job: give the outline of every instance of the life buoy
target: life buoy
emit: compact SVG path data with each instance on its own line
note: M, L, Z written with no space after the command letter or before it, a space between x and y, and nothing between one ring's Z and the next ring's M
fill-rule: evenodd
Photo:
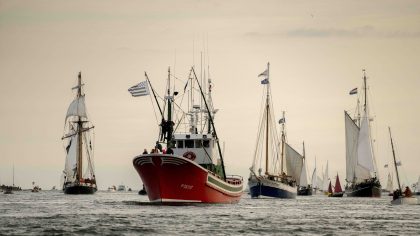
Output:
M194 161L196 158L196 154L194 152L188 151L184 153L183 156L184 157L192 161Z

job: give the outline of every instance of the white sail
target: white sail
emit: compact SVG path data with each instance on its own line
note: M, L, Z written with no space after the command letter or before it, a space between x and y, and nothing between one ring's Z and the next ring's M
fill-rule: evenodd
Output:
M299 186L307 186L308 184L307 178L306 167L306 162L307 161L303 160L303 163L301 171Z
M292 176L296 181L296 183L300 183L300 179L303 163L303 157L291 147L286 143L285 144L285 155L286 163L287 175Z
M317 176L317 185L316 185L320 190L324 190L321 188L323 187L322 184L323 182L321 177Z
M393 192L393 182L392 177L390 173L388 173L388 178L387 183L386 190L390 192Z
M358 155L357 161L358 165L372 172L374 171L371 142L369 128L369 120L366 116L362 118L358 141L358 148L357 157ZM370 172L369 175L364 177L366 178L370 178Z
M359 165L358 164L358 156L359 132L359 128L354 122L349 115L345 111L345 127L346 149L346 180L349 181L359 180L359 182L364 179L370 178L369 170Z
M327 191L328 189L329 182L328 165L328 160L327 163L324 174L323 175L323 179L322 190Z
M316 168L317 167L315 167L313 172L311 181L312 187L312 188L316 188L318 187L317 183Z
M70 140L66 149L67 153L66 157L65 168L64 173L65 171L65 177L67 182L72 182L76 179L77 165L77 149L78 149L77 145L77 141L78 135L76 134L70 138Z
M85 102L84 96L82 96L74 99L72 103L70 105L67 111L66 118L66 119L71 116L77 116L87 118Z
M420 175L416 184L415 192L420 192Z

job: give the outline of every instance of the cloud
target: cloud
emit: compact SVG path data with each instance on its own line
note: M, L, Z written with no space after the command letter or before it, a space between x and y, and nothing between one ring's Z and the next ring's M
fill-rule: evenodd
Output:
M413 32L403 31L383 31L377 30L373 27L368 25L362 27L350 29L330 28L325 29L321 28L300 28L291 30L274 32L270 33L262 32L246 32L245 35L247 37L286 37L309 38L369 38L420 38L420 31Z

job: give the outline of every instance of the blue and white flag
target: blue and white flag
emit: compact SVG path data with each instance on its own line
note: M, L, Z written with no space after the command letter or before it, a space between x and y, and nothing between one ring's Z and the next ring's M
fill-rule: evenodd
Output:
M285 123L285 118L284 117L279 120L279 124L281 124Z
M149 95L149 91L147 81L142 81L144 82L140 82L140 83L129 88L128 90L131 94L133 97L137 97L142 96Z
M351 95L357 94L358 90L357 92L357 88L352 89L349 93Z
M268 78L266 78L262 80L261 83L262 84L268 84L269 82Z

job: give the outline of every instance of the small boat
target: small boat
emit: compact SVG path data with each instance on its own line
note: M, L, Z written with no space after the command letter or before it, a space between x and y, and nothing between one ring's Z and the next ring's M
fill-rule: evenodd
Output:
M329 181L329 183L326 194L328 197L331 197L333 193L331 181Z
M126 186L121 184L121 185L118 186L117 191L124 191L125 193L126 189Z
M37 185L35 185L35 182L32 182L33 188L32 186L31 192L38 192L42 189Z
M337 173L336 180L333 192L332 192L327 196L332 197L343 197L344 193L344 191L342 189L338 174ZM330 183L331 185L331 182Z
M420 195L420 175L416 184L414 184L414 194L416 195Z
M316 195L319 188L318 185L317 169L316 166L316 156L315 159L315 165L314 170L313 170L311 179L312 191L313 194Z
M387 181L387 185L385 189L382 189L382 193L383 193L389 196L393 196L393 178L391 174L392 173L388 173Z
M85 103L85 94L82 94L82 87L81 74L79 71L77 86L73 87L77 92L76 96L68 108L65 120L65 134L61 139L66 140L66 159L64 173L64 177L63 190L65 194L94 194L97 190L96 179L93 166L93 145L91 139L94 135L93 130L94 126L89 122L87 115Z
M408 186L407 186L405 192L404 190L404 194L402 191L400 182L399 178L398 165L401 165L401 161L397 164L393 142L391 134L391 130L389 126L388 128L389 128L390 139L392 150L393 157L394 161L394 164L396 175L398 185L398 189L394 192L393 196L393 200L391 202L392 205L414 205L418 204L418 199L414 196L413 195Z
M143 187L138 193L140 195L146 195L147 194L144 184Z
M248 185L251 197L254 198L268 197L273 198L287 198L291 199L296 198L297 192L297 188L296 184L299 180L302 168L303 161L303 157L297 152L286 142L285 121L284 112L282 117L279 122L282 126L281 141L279 143L273 111L274 110L271 99L271 91L269 77L269 62L267 68L260 76L265 76L261 82L264 86L264 91L265 103L262 109L262 114L257 136L257 142L255 150L253 163L250 169L250 175L248 181ZM261 172L265 166L265 172ZM281 151L279 144L281 142Z
M364 69L363 81L364 83L363 89L364 93L364 102L362 115L360 112L359 99L357 103L357 112L354 119L344 110L345 124L346 158L346 178L347 184L345 188L345 192L348 197L381 197L381 185L377 176L376 177L377 168L376 168L371 136L370 123L372 119L369 115L367 96L366 74ZM350 94L357 94L357 87L350 92Z
M13 188L10 186L6 186L3 190L4 192L2 193L7 194L13 194L13 190L12 192Z
M116 190L116 186L114 185L110 187L108 187L108 192L115 192Z
M129 92L135 97L149 95L149 84L160 113L160 132L154 149L148 154L144 152L133 159L133 165L146 187L149 200L156 204L166 204L215 203L238 203L243 192L243 179L239 176L227 175L224 163L224 156L215 127L214 118L217 111L213 106L212 97L212 85L210 77L207 81L202 77L201 84L196 75L194 67L192 67L186 83L181 85L184 89L182 94L178 95L179 91L174 91L175 85L170 83L173 76L168 69L167 87L164 98L164 106L162 110L146 73L146 80L130 88Z
M303 144L303 163L300 177L300 181L298 186L297 195L304 196L312 196L312 186L314 185L310 185L308 184L306 168L305 148L304 143Z

